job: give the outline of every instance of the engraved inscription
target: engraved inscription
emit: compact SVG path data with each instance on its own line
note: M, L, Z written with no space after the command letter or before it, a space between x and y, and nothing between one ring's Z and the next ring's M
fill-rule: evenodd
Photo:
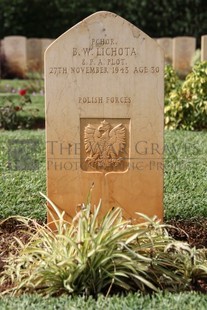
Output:
M108 122L103 120L98 127L92 126L94 125L89 124L85 127L84 134L84 141L85 149L87 156L85 160L89 166L96 168L100 168L104 169L116 167L120 165L124 159L121 155L124 151L126 143L126 129L122 123L119 124L114 127Z
M92 38L91 42L91 46L94 47L94 46L97 47L104 45L115 45L117 44L113 38L100 38L98 39Z
M106 66L102 66L99 64L105 64L102 60L102 62L99 61L96 66L95 64L93 66L87 65L86 59L82 60L82 66L72 67L50 67L49 70L49 74L57 77L62 75L77 74L102 74L100 75L107 74L126 74L130 73L143 75L144 74L157 74L160 72L160 68L158 66L144 67L135 67L130 69L128 66L121 66L115 65L117 66L110 65L110 61L112 64L112 61L108 60Z
M79 97L78 99L78 103L83 104L100 104L104 103L109 104L130 104L131 102L131 97Z
M73 48L72 55L75 56L112 56L110 57L119 56L136 56L137 54L137 52L135 48L125 47L118 47L120 48L114 47L105 47L107 48L102 47L100 48L96 48L95 50L90 48L83 48L79 49L77 48Z
M120 46L119 42L112 38L108 39L102 38L92 38L89 43L88 47L72 47L70 50L71 55L74 60L73 66L55 66L49 68L49 74L57 77L77 74L84 75L107 75L111 74L114 75L121 74L125 75L132 74L137 75L156 74L160 74L160 70L159 66L156 66L156 63L152 62L151 66L145 66L144 64L141 66L131 66L129 60L133 58L136 60L135 63L137 62L139 54L139 50L135 47L125 46Z

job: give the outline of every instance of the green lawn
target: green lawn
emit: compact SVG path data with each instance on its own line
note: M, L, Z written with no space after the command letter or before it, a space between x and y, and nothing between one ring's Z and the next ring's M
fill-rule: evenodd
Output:
M44 199L40 198L39 191L46 192L45 141L45 130L33 131L21 131L1 131L0 140L0 170L1 174L0 179L0 218L4 218L9 216L18 214L40 219L45 219L45 212ZM203 132L169 131L165 131L165 167L164 190L164 200L165 220L175 219L185 219L203 217L207 217L207 159L206 155L207 151L207 133ZM19 140L26 139L38 141L38 149L35 153L35 159L38 163L38 169L33 171L15 170L15 167L10 168L9 163L9 155L11 158L11 140ZM21 142L16 147L22 147Z
M0 137L0 198L0 218L4 218L17 214L38 219L45 219L46 210L45 209L45 201L40 197L39 192L46 192L45 159L45 146L44 137L45 135L43 130L37 131L25 131L22 130L18 131L2 131ZM17 140L17 147L20 148L20 154L22 146L21 140L25 140L26 139L38 142L38 149L35 149L35 155L34 160L38 162L38 167L34 170L15 170L14 162L15 160L10 159L12 156L12 140ZM26 169L30 169L30 167L26 167Z
M166 148L165 157L165 168L164 193L165 219L179 218L186 219L200 217L207 217L207 137L207 132L172 131L167 131L165 134L165 144Z
M23 88L25 84L25 80L17 79L8 80L4 79L0 79L0 93L11 93L15 90L16 91L21 88Z
M30 296L24 295L18 298L5 298L0 301L0 310L23 310L27 309L32 310L43 310L41 309L50 310L61 310L65 309L72 310L79 310L77 309L86 310L198 310L206 310L207 306L207 296L205 295L188 292L189 293L182 293L174 294L165 292L167 293L160 293L150 296L148 295L144 296L140 294L130 294L126 296L114 296L110 298L104 298L103 296L99 296L97 300L90 298L86 300L82 297L76 297L72 298L68 296L63 296L49 299L34 295Z
M44 84L43 77L37 74L34 74L30 76L30 78L24 80L20 79L14 79L10 80L0 79L0 93L8 93L6 94L13 93L17 93L19 89L27 88L30 93L32 93L34 90L37 93L44 88Z

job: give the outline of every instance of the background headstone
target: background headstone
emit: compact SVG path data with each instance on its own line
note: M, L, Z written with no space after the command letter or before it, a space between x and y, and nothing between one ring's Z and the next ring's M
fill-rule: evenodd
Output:
M2 78L2 71L3 57L4 57L3 54L3 40L0 40L0 78Z
M207 61L207 35L205 35L201 37L201 61Z
M42 63L41 64L42 52L42 44L41 39L33 38L29 38L31 39L27 39L27 71L30 72L40 72Z
M54 40L52 39L43 38L45 39L40 39L41 41L41 58L40 56L41 69L42 73L44 70L44 54L47 48Z
M22 36L9 36L4 38L3 50L6 64L5 65L7 71L6 74L11 76L12 77L21 77L19 78L25 77L27 67L27 63L26 42L26 38Z
M156 40L159 45L163 48L164 52L165 63L168 64L172 64L173 52L173 39L171 38L160 38Z
M180 76L183 77L185 76L191 71L192 59L195 53L196 47L196 39L193 37L177 37L173 39L173 67Z
M103 215L109 208L118 206L123 207L125 218L136 218L135 211L162 218L163 214L163 99L164 80L163 73L164 62L163 51L157 43L136 27L117 15L109 12L97 12L67 31L49 46L45 54L46 121L47 165L47 195L57 206L61 210L65 210L67 220L74 216L81 203L86 202L89 191L93 185L91 203L97 205L101 198Z

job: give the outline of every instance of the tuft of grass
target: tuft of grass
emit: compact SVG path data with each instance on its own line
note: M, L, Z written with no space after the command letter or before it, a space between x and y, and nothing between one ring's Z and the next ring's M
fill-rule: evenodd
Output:
M15 295L25 292L29 293L36 292L48 296L60 295L65 293L71 295L98 296L101 292L107 296L112 292L129 292L138 291L145 292L163 290L179 291L189 289L191 284L198 280L207 278L207 255L206 250L191 249L188 244L176 241L168 235L164 225L154 218L150 219L143 215L139 214L142 218L143 223L133 224L123 219L121 208L110 209L104 217L99 219L99 214L101 203L96 207L92 208L90 204L84 205L71 223L65 221L64 216L48 198L43 195L58 216L58 221L54 219L53 224L56 228L55 232L49 228L51 224L42 226L35 221L27 220L19 218L26 225L30 240L25 246L20 239L14 238L19 245L19 250L17 254L11 254L6 261L6 267L3 273L1 284L12 283L13 287L2 294L11 293Z

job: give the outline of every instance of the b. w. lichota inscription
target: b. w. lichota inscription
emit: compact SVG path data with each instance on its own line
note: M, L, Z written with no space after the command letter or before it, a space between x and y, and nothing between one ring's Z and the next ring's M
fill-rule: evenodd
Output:
M156 64L152 66L146 66L144 65L140 66L130 67L128 63L130 58L138 58L140 52L134 47L122 47L118 46L118 42L113 39L92 39L88 47L72 47L71 51L71 55L74 60L75 65L70 67L62 66L57 65L49 68L49 74L57 76L75 74L97 75L114 74L157 74L160 72L160 68Z

